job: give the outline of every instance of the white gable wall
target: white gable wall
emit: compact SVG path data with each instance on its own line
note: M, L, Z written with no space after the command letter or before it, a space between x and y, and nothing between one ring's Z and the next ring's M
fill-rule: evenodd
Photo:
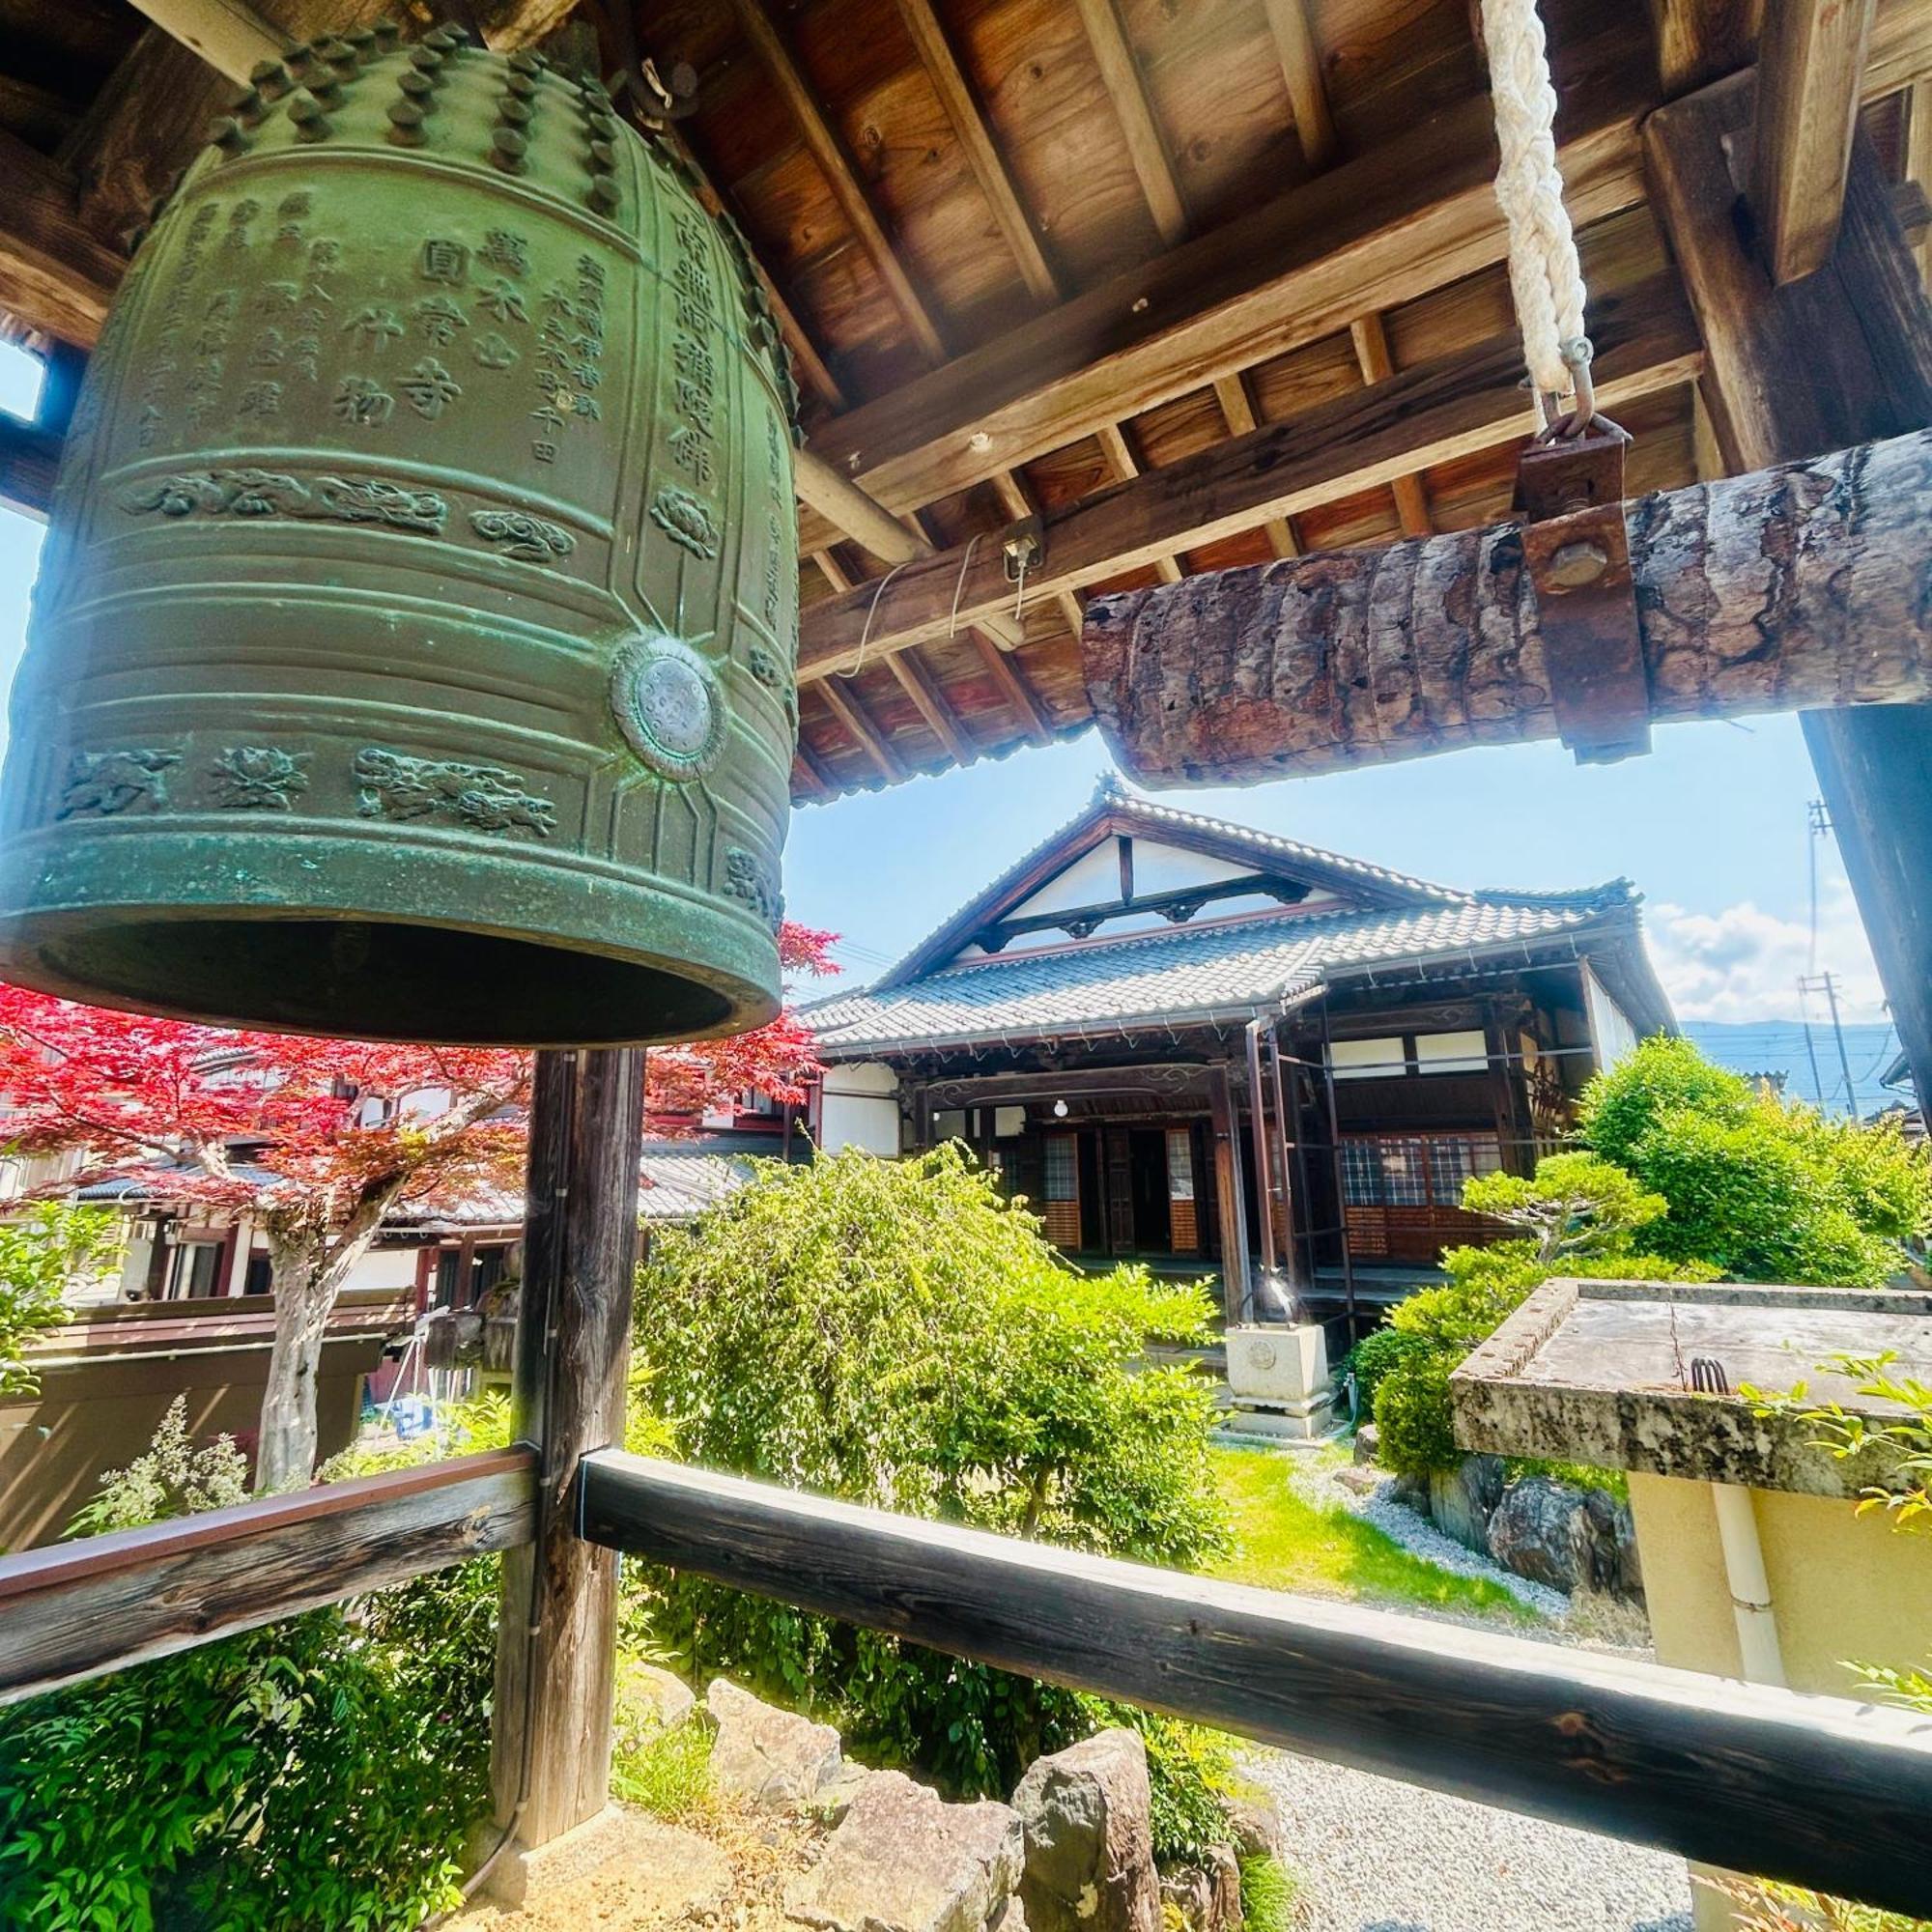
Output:
M1119 840L1110 838L1001 916L1007 920L1119 903L1121 896ZM1253 875L1259 867L1232 863L1174 844L1136 837L1133 842L1133 888L1136 897L1187 892ZM1272 895L1257 893L1211 902L1199 916L1205 921L1278 909L1280 903ZM1172 923L1159 913L1145 912L1109 919L1094 937L1108 940L1169 927ZM1067 945L1068 935L1056 927L1012 937L1003 950L1003 956ZM963 963L990 956L979 945L969 943L945 963ZM1339 902L1336 894L1313 891L1299 905L1316 909Z

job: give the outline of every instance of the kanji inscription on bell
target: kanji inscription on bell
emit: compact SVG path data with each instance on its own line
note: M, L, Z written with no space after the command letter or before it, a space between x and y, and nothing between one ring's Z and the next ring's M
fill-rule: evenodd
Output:
M405 49L387 30L290 59L234 110L136 256L94 358L58 490L0 800L0 973L72 997L232 1022L353 1035L529 1043L688 1038L756 1023L776 1009L778 881L795 722L796 570L790 379L743 248L703 212L679 165L616 119L605 94L526 53L499 59L442 29Z

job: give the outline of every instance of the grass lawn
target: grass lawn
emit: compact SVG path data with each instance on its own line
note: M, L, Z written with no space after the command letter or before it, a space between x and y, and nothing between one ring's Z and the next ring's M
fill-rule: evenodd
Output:
M1492 1613L1520 1622L1536 1622L1536 1616L1492 1579L1456 1576L1403 1548L1380 1530L1335 1506L1321 1507L1306 1501L1293 1488L1290 1477L1298 1463L1289 1454L1218 1447L1211 1452L1218 1485L1230 1510L1236 1546L1210 1573L1235 1581L1287 1591L1348 1598L1371 1603Z

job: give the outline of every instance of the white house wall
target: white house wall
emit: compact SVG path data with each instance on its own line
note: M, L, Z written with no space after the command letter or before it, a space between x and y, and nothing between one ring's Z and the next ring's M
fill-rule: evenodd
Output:
M885 1158L896 1158L901 1151L897 1075L892 1067L875 1062L828 1066L821 1090L818 1144L825 1153L853 1146Z

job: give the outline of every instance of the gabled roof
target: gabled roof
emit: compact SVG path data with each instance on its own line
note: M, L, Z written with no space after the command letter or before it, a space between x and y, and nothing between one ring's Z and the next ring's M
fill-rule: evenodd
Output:
M1248 867L1261 875L1293 877L1350 899L1377 906L1468 903L1473 895L1271 834L1154 803L1135 792L1111 772L1101 775L1088 808L1005 871L876 981L875 992L906 984L943 964L980 932L1095 846L1116 836L1150 838Z
M1671 1027L1669 1009L1641 950L1635 895L1626 880L1570 893L1451 889L1117 793L1106 793L1068 828L1030 855L869 990L836 995L804 1010L826 1060L1141 1027L1151 1030L1249 1017L1340 980L1363 978L1382 969L1449 965L1484 956L1591 956L1609 966L1613 992L1640 1033ZM1318 868L1354 902L1333 908L1274 910L924 968L922 959L947 960L1015 894L1035 890L1040 870L1095 826L1117 817L1179 842L1206 832L1308 875Z

